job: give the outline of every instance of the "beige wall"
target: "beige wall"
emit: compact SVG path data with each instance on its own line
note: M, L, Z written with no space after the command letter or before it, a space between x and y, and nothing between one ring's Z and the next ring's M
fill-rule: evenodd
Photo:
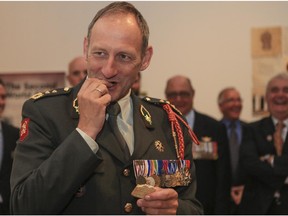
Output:
M280 26L288 26L288 2L170 2L138 2L133 2L140 10L146 18L150 26L151 36L150 42L154 47L154 54L151 65L143 74L142 87L150 96L164 98L165 81L171 76L180 73L190 77L196 90L195 106L197 110L211 115L216 118L221 118L216 102L217 94L223 87L234 86L239 89L244 100L243 119L249 121L256 119L252 115L251 91L252 87L252 70L250 50L250 28L255 27ZM13 72L66 71L68 61L76 55L82 54L82 43L89 23L98 9L102 8L108 2L39 2L0 2L0 72Z

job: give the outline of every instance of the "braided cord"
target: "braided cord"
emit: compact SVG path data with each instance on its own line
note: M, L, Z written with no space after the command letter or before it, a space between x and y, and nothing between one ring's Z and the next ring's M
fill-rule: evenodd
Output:
M172 135L174 139L175 148L176 152L178 158L183 160L184 158L184 152L185 148L184 145L184 141L183 132L182 131L178 120L180 120L185 126L188 130L190 136L193 142L199 145L199 141L198 139L192 130L189 126L179 115L174 112L169 104L164 104L163 107L163 109L167 112L169 121L171 122L171 125ZM176 134L177 134L179 146L179 150L178 148L176 136Z

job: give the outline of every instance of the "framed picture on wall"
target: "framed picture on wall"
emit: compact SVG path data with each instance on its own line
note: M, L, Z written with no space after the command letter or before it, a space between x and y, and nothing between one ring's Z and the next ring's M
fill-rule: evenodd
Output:
M266 28L254 28L251 30L252 44L251 42L252 55L254 58L257 57L265 57L278 56L282 54L282 31L281 27L268 27Z
M6 106L3 116L4 121L6 121L11 124L19 128L22 120L21 114L23 103L33 95L39 92L43 92L59 88L63 88L65 85L65 72L47 72L43 73L39 72L40 73L0 73L0 77L3 81L5 85L7 93Z
M288 72L288 58L286 54L288 48L284 47L288 44L288 28L275 26L276 27L251 28L251 45L252 67L252 77L253 81L252 98L252 108L253 116L264 116L269 114L265 98L266 85L270 78L281 72Z

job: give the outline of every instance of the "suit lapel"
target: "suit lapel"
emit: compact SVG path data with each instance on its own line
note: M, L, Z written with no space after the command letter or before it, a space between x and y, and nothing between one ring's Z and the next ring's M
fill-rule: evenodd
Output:
M275 131L275 127L271 116L264 119L263 122L261 126L262 127L260 131L262 131L263 135L262 135L266 143L268 149L269 149L268 151L274 154L276 153L274 145L274 140L273 135Z

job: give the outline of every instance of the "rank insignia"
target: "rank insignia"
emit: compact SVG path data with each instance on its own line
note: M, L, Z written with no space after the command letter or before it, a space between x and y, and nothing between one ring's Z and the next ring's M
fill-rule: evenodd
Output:
M29 125L30 119L28 118L24 118L26 119L23 119L21 123L20 136L19 140L22 142L28 135L29 131Z
M70 88L69 87L65 87L64 90L66 92L70 90Z
M150 114L146 108L142 105L141 104L140 111L141 113L144 118L145 118L146 122L150 123L148 124L151 125L152 125L152 119Z
M154 143L156 149L160 152L164 152L164 147L162 143L158 140L157 139Z
M35 100L42 97L43 96L45 95L41 92L40 92L38 93L37 93L30 97Z

